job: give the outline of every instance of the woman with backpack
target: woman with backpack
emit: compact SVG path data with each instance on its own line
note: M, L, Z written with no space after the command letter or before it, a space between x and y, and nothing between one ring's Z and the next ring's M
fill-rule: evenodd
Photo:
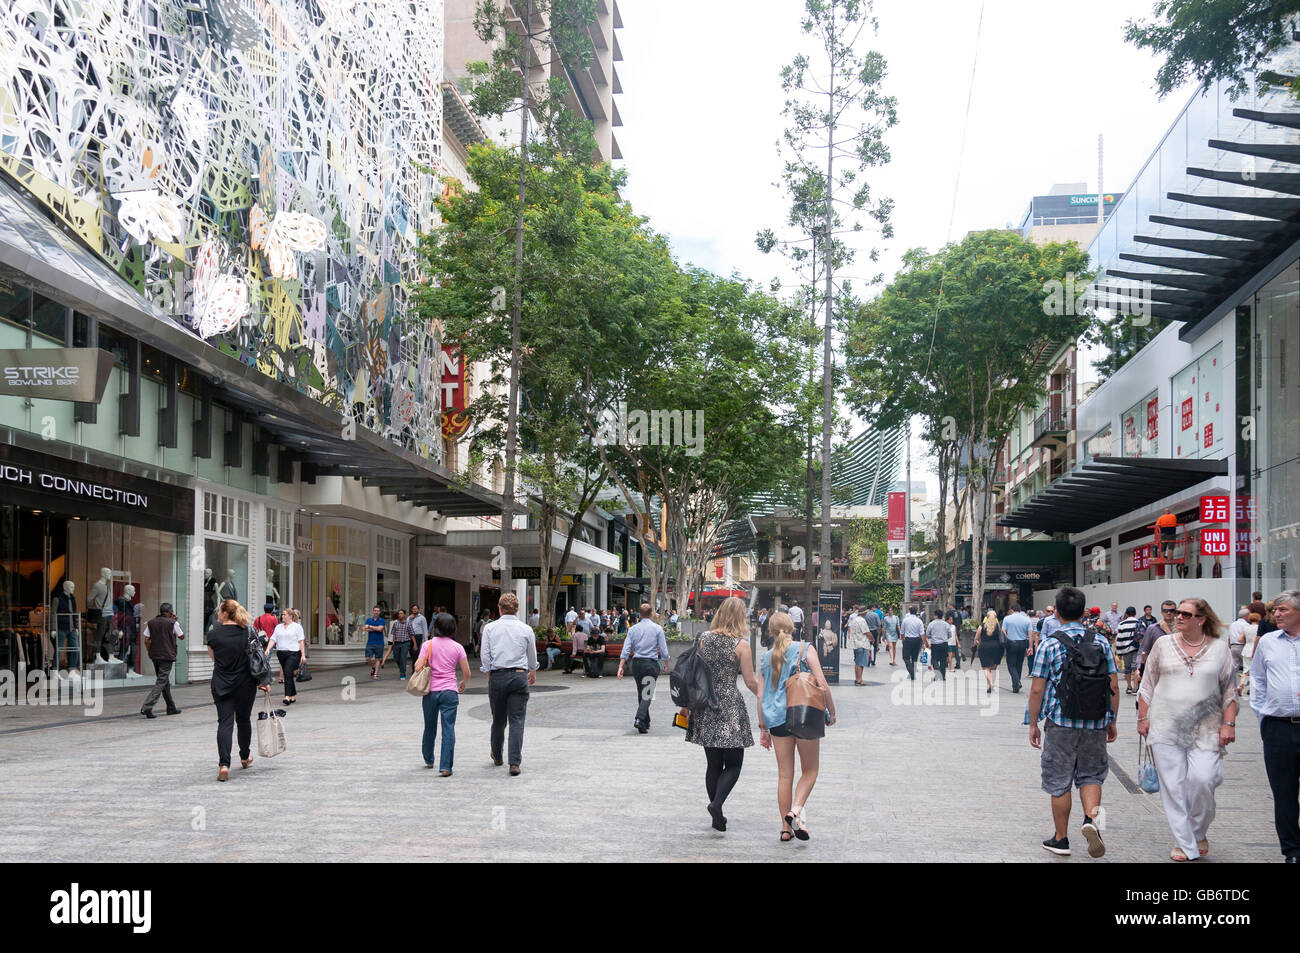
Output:
M250 663L249 652L264 652L258 636L252 628L248 613L235 599L226 599L218 606L216 624L207 634L208 653L213 665L210 687L218 715L217 743L219 759L218 782L228 781L231 758L232 734L237 727L241 767L248 768L253 761L251 754L252 728L250 714L258 688L269 693L269 669L267 684L260 685L254 677Z
M796 738L787 726L787 682L796 671L808 671L828 702L829 724L834 724L835 714L833 700L815 654L811 665L806 661L813 648L810 644L793 640L793 622L786 613L775 613L768 623L774 641L771 650L762 654L759 694L760 743L765 749L775 749L778 765L778 807L783 823L780 839L784 843L794 838L805 841L811 839L802 812L818 777L820 738ZM801 770L798 785L794 785L794 765L796 750Z
M976 631L972 652L977 655L985 676L987 685L986 694L992 694L996 674L1003 658L1003 648L1006 638L995 610L991 608L986 612L983 622Z
M1215 817L1215 790L1222 781L1222 751L1235 740L1235 720L1239 706L1233 660L1219 618L1204 599L1183 599L1176 611L1176 631L1155 642L1148 656L1139 693L1137 730L1149 743L1159 780L1166 816L1176 843L1169 856L1177 863L1197 859L1209 853L1208 827Z
M723 804L739 779L745 748L753 745L753 737L746 706L737 687L737 677L743 677L746 687L757 696L759 689L753 670L744 602L736 597L728 597L716 613L710 630L699 637L698 652L710 676L713 702L694 711L684 708L680 712L690 718L686 733L686 741L704 747L706 756L705 786L709 799L708 809L714 830L725 831L727 822L722 810Z

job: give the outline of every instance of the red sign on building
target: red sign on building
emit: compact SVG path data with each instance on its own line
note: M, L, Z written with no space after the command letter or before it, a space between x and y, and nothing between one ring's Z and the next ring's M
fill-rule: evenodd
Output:
M1254 520L1257 515L1256 503L1253 496L1247 495L1239 495L1235 497L1235 517L1237 521L1250 520Z
M467 412L467 403L464 361L458 349L440 348L438 358L439 381L442 398L442 410L441 425L443 436L449 438L455 438L465 433L469 425L469 416Z
M1231 529L1202 529L1200 533L1201 546L1200 550L1201 556L1227 556L1231 550Z
M1147 426L1147 440L1154 440L1158 438L1158 433L1159 407L1158 398L1152 398L1147 404L1146 408Z
M1140 572L1149 570L1151 565L1151 546L1149 544L1137 547L1133 550L1132 559L1132 567L1135 572Z
M890 492L888 496L887 523L887 538L888 542L906 541L906 494L902 492Z
M1189 397L1183 401L1181 408L1181 429L1185 431L1193 427L1194 407L1193 399Z
M1213 445L1213 423L1207 423L1204 428L1204 435L1203 446L1210 449Z
M1201 496L1200 521L1204 523L1220 523L1227 522L1229 518L1229 496L1225 495Z

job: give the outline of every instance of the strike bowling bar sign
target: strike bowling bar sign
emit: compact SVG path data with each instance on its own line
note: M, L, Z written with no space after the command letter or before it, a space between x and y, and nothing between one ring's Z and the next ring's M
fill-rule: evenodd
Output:
M56 348L0 349L0 395L50 399L98 404L105 390L114 362L113 353L99 348Z

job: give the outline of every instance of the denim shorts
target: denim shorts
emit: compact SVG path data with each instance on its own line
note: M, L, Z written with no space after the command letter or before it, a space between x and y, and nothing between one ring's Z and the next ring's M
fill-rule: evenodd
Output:
M1046 720L1041 760L1042 789L1053 797L1068 794L1072 785L1078 789L1086 785L1102 785L1108 776L1107 729L1081 729L1064 727Z
M384 651L384 645L366 645L364 659L382 659Z
M870 661L870 653L869 649L863 648L854 648L854 662L855 666L862 667L867 666Z

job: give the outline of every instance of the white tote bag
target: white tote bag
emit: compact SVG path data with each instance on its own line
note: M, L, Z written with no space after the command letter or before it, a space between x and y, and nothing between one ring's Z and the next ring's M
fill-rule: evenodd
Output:
M269 693L264 693L264 710L259 715L256 727L258 744L258 752L261 757L270 758L286 751L286 743L282 720L270 706Z

